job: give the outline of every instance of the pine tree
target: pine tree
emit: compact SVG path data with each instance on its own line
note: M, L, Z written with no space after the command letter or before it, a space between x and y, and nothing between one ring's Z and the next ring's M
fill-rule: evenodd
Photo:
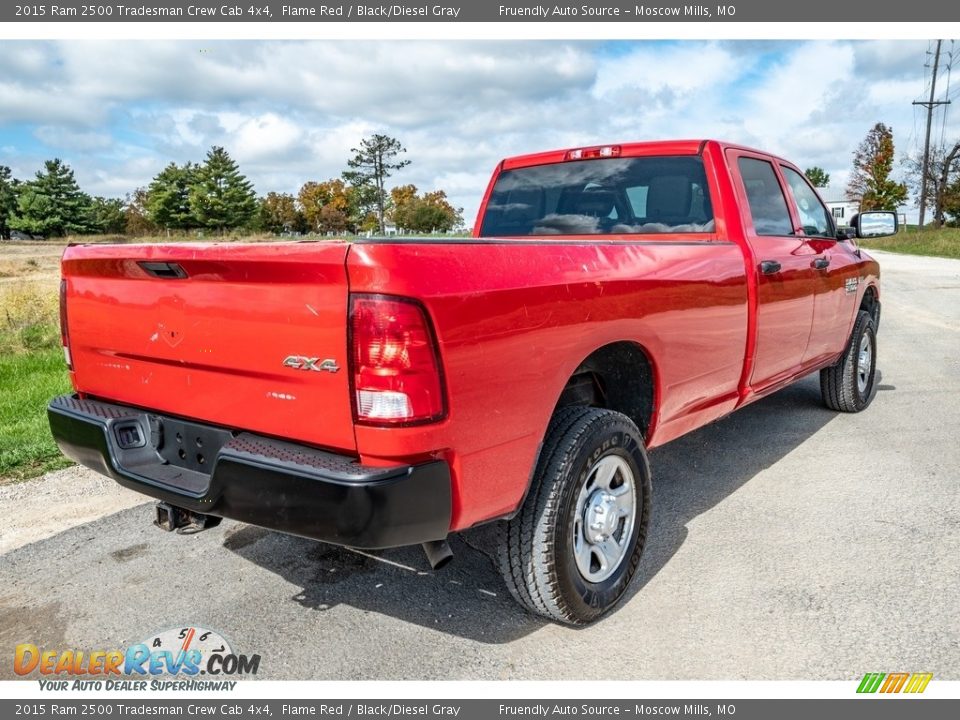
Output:
M392 171L401 169L410 164L410 160L396 160L399 154L407 151L396 138L374 133L372 137L363 139L359 148L353 148L354 158L348 160L348 166L353 169L343 172L343 178L359 189L371 188L380 233L384 233L384 218L389 199L385 189L385 180L391 175Z
M220 231L246 226L254 219L258 209L257 198L252 185L239 171L238 166L223 148L215 146L207 153L206 161L197 169L190 193L190 205L194 218L201 226Z
M10 228L45 237L92 233L98 231L92 220L92 205L90 197L81 191L70 168L59 159L44 162L44 170L38 171L34 180L23 184L18 195L17 209L10 221Z
M126 226L126 218L124 212L124 202L118 199L98 197L92 199L92 220L98 231L105 234L121 234L125 232Z
M829 186L830 182L830 175L818 166L814 166L807 169L804 173L808 180L817 188L825 188Z
M11 169L6 166L0 166L0 239L9 238L10 234L10 229L9 222L11 217L17 209L17 197L20 183L12 177Z
M189 162L182 167L172 162L156 176L148 187L146 205L147 217L151 223L165 229L184 230L198 226L191 208L190 198L191 188L196 179L197 167Z

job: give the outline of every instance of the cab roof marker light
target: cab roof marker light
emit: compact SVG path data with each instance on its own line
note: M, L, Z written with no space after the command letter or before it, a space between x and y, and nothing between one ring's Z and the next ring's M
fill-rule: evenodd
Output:
M565 161L597 158L606 158L619 157L621 154L621 145L612 145L610 146L602 146L586 148L580 148L569 150L565 155Z

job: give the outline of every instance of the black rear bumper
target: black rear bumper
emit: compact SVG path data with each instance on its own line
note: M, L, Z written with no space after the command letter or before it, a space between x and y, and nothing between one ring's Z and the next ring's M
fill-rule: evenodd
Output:
M194 512L224 517L336 544L371 549L417 544L447 537L451 517L451 493L449 469L445 462L435 461L418 465L383 468L362 466L353 458L248 433L239 433L119 405L67 395L53 399L47 410L53 436L64 454L134 490Z

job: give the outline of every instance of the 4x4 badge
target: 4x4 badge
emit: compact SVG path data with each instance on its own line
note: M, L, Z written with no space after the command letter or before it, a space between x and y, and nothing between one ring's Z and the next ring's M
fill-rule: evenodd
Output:
M324 371L332 373L338 372L340 368L334 359L327 359L321 360L317 357L296 356L292 355L286 357L283 361L283 365L290 368L300 370L315 371L319 372Z

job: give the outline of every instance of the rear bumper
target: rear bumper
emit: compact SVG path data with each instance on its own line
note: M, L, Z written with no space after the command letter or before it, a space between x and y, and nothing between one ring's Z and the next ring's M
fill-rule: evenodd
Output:
M362 466L353 458L248 433L238 433L119 405L67 395L53 399L48 408L50 428L63 454L133 490L195 512L223 517L341 545L372 549L417 544L447 537L451 518L451 485L448 465L440 460L418 465L380 468Z

